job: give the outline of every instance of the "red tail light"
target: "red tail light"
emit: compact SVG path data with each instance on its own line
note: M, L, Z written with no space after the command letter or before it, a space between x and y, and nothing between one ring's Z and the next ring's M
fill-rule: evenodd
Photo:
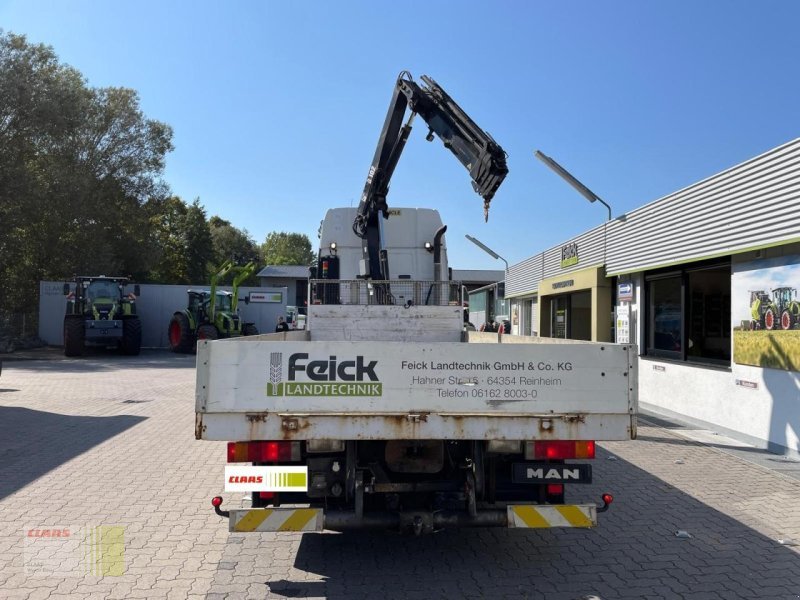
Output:
M261 491L263 492L258 492L261 499L273 499L275 496L275 492L265 492Z
M595 458L595 441L571 441L544 441L526 442L525 453L525 459L548 460L581 459L591 459Z
M229 442L227 448L227 456L228 462L288 462L300 460L300 442L276 441L259 441L257 442Z
M563 495L564 491L564 486L561 484L548 484L546 487L546 492L548 496L558 496Z

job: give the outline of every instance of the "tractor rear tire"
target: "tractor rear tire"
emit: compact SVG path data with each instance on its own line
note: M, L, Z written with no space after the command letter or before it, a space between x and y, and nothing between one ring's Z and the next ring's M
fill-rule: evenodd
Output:
M142 328L140 319L134 315L123 319L123 336L121 342L120 348L123 354L132 356L139 355L141 348Z
M763 317L764 325L765 330L772 330L776 328L777 323L777 319L774 310L771 308L767 308L765 312Z
M178 353L192 353L195 349L195 340L194 335L191 329L189 320L185 314L179 313L174 315L170 321L168 329L168 339L171 351Z
M79 315L75 316L67 316L64 320L64 350L65 356L72 357L82 355L84 351L85 335L84 324L84 320L82 316Z
M219 338L219 334L216 327L210 324L204 324L199 327L197 337L198 341L201 340L215 340Z
M793 320L793 316L788 309L782 312L781 315L780 325L782 330L788 330L792 328Z
M245 323L242 329L242 336L251 336L259 334L257 327L252 323Z

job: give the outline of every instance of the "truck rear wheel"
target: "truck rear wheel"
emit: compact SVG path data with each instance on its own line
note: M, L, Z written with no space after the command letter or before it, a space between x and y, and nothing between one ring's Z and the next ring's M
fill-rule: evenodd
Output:
M194 349L194 337L190 327L189 319L182 313L174 314L170 321L168 329L168 342L172 351L178 353L191 353Z
M65 355L70 357L83 355L85 334L83 316L77 316L66 316L64 322L64 351Z
M123 317L123 335L120 348L123 354L128 355L139 355L141 347L142 328L140 319L135 316Z

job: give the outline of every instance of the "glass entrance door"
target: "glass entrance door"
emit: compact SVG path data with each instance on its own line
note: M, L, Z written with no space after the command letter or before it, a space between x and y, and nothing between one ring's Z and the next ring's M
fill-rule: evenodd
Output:
M551 303L551 325L552 337L556 338L567 339L568 333L569 295L554 297Z

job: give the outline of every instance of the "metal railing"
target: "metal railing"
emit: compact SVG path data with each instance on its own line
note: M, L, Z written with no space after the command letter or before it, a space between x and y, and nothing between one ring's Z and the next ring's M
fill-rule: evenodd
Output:
M401 280L380 281L359 279L352 280L310 279L310 303L328 305L392 305L409 306L414 305L435 306L462 305L463 299L461 281L437 281Z

